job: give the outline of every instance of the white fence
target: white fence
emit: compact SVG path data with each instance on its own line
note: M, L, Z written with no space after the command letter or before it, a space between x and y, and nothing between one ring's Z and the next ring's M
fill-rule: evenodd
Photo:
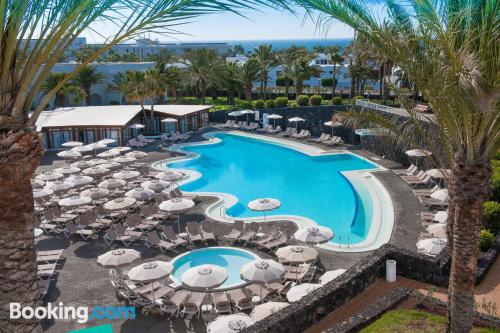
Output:
M380 111L395 115L406 117L410 117L410 114L405 109L401 108L395 108L375 103L369 102L365 100L357 100L355 105ZM425 114L414 113L416 118L422 121L431 122L435 122L435 118L433 114Z

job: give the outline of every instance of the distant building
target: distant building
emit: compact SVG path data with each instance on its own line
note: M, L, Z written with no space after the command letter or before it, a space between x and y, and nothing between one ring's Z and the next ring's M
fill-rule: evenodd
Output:
M113 105L107 106L73 107L61 108L51 111L42 112L36 122L37 131L41 133L44 146L48 149L61 148L62 143L69 141L79 141L89 144L107 138L116 139L118 145L125 145L127 141L137 135L137 130L129 127L136 123L143 124L149 121L151 106L145 106L147 120L144 119L140 105ZM193 131L208 125L208 119L209 105L154 105L153 128L156 133L166 133L178 131L182 133ZM174 123L160 121L166 118L173 118L178 121Z

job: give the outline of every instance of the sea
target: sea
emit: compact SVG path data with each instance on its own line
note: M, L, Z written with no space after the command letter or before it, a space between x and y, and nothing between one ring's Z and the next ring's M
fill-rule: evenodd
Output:
M244 49L246 53L256 48L260 45L272 45L275 50L280 50L288 48L293 45L298 46L302 46L306 47L310 51L316 46L338 46L342 49L346 47L353 39L348 38L342 39L331 39L323 38L321 39L287 39L265 40L225 40L203 41L206 43L214 42L215 43L226 43L233 47L236 45L241 45Z

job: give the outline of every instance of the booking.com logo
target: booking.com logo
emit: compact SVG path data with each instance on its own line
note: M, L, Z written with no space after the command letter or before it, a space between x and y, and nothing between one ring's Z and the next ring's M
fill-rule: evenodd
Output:
M77 320L78 323L85 323L93 320L112 319L136 319L135 307L131 306L122 306L118 307L112 306L97 306L92 309L86 306L64 306L64 302L59 302L56 306L49 302L46 307L39 306L35 308L28 306L23 306L19 303L10 303L10 319L36 319L40 320L44 319L65 320Z

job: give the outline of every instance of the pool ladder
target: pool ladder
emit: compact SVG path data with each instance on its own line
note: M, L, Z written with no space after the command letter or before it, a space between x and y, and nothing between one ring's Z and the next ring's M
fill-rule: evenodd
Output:
M234 217L228 214L227 213L228 208L226 206L222 205L219 209L219 215L225 218L228 218L234 220Z
M339 235L339 239L338 244L339 248L342 248L342 245L346 245L343 247L350 248L350 237L351 236L347 235L347 244L343 244L341 243L342 239L342 235Z

